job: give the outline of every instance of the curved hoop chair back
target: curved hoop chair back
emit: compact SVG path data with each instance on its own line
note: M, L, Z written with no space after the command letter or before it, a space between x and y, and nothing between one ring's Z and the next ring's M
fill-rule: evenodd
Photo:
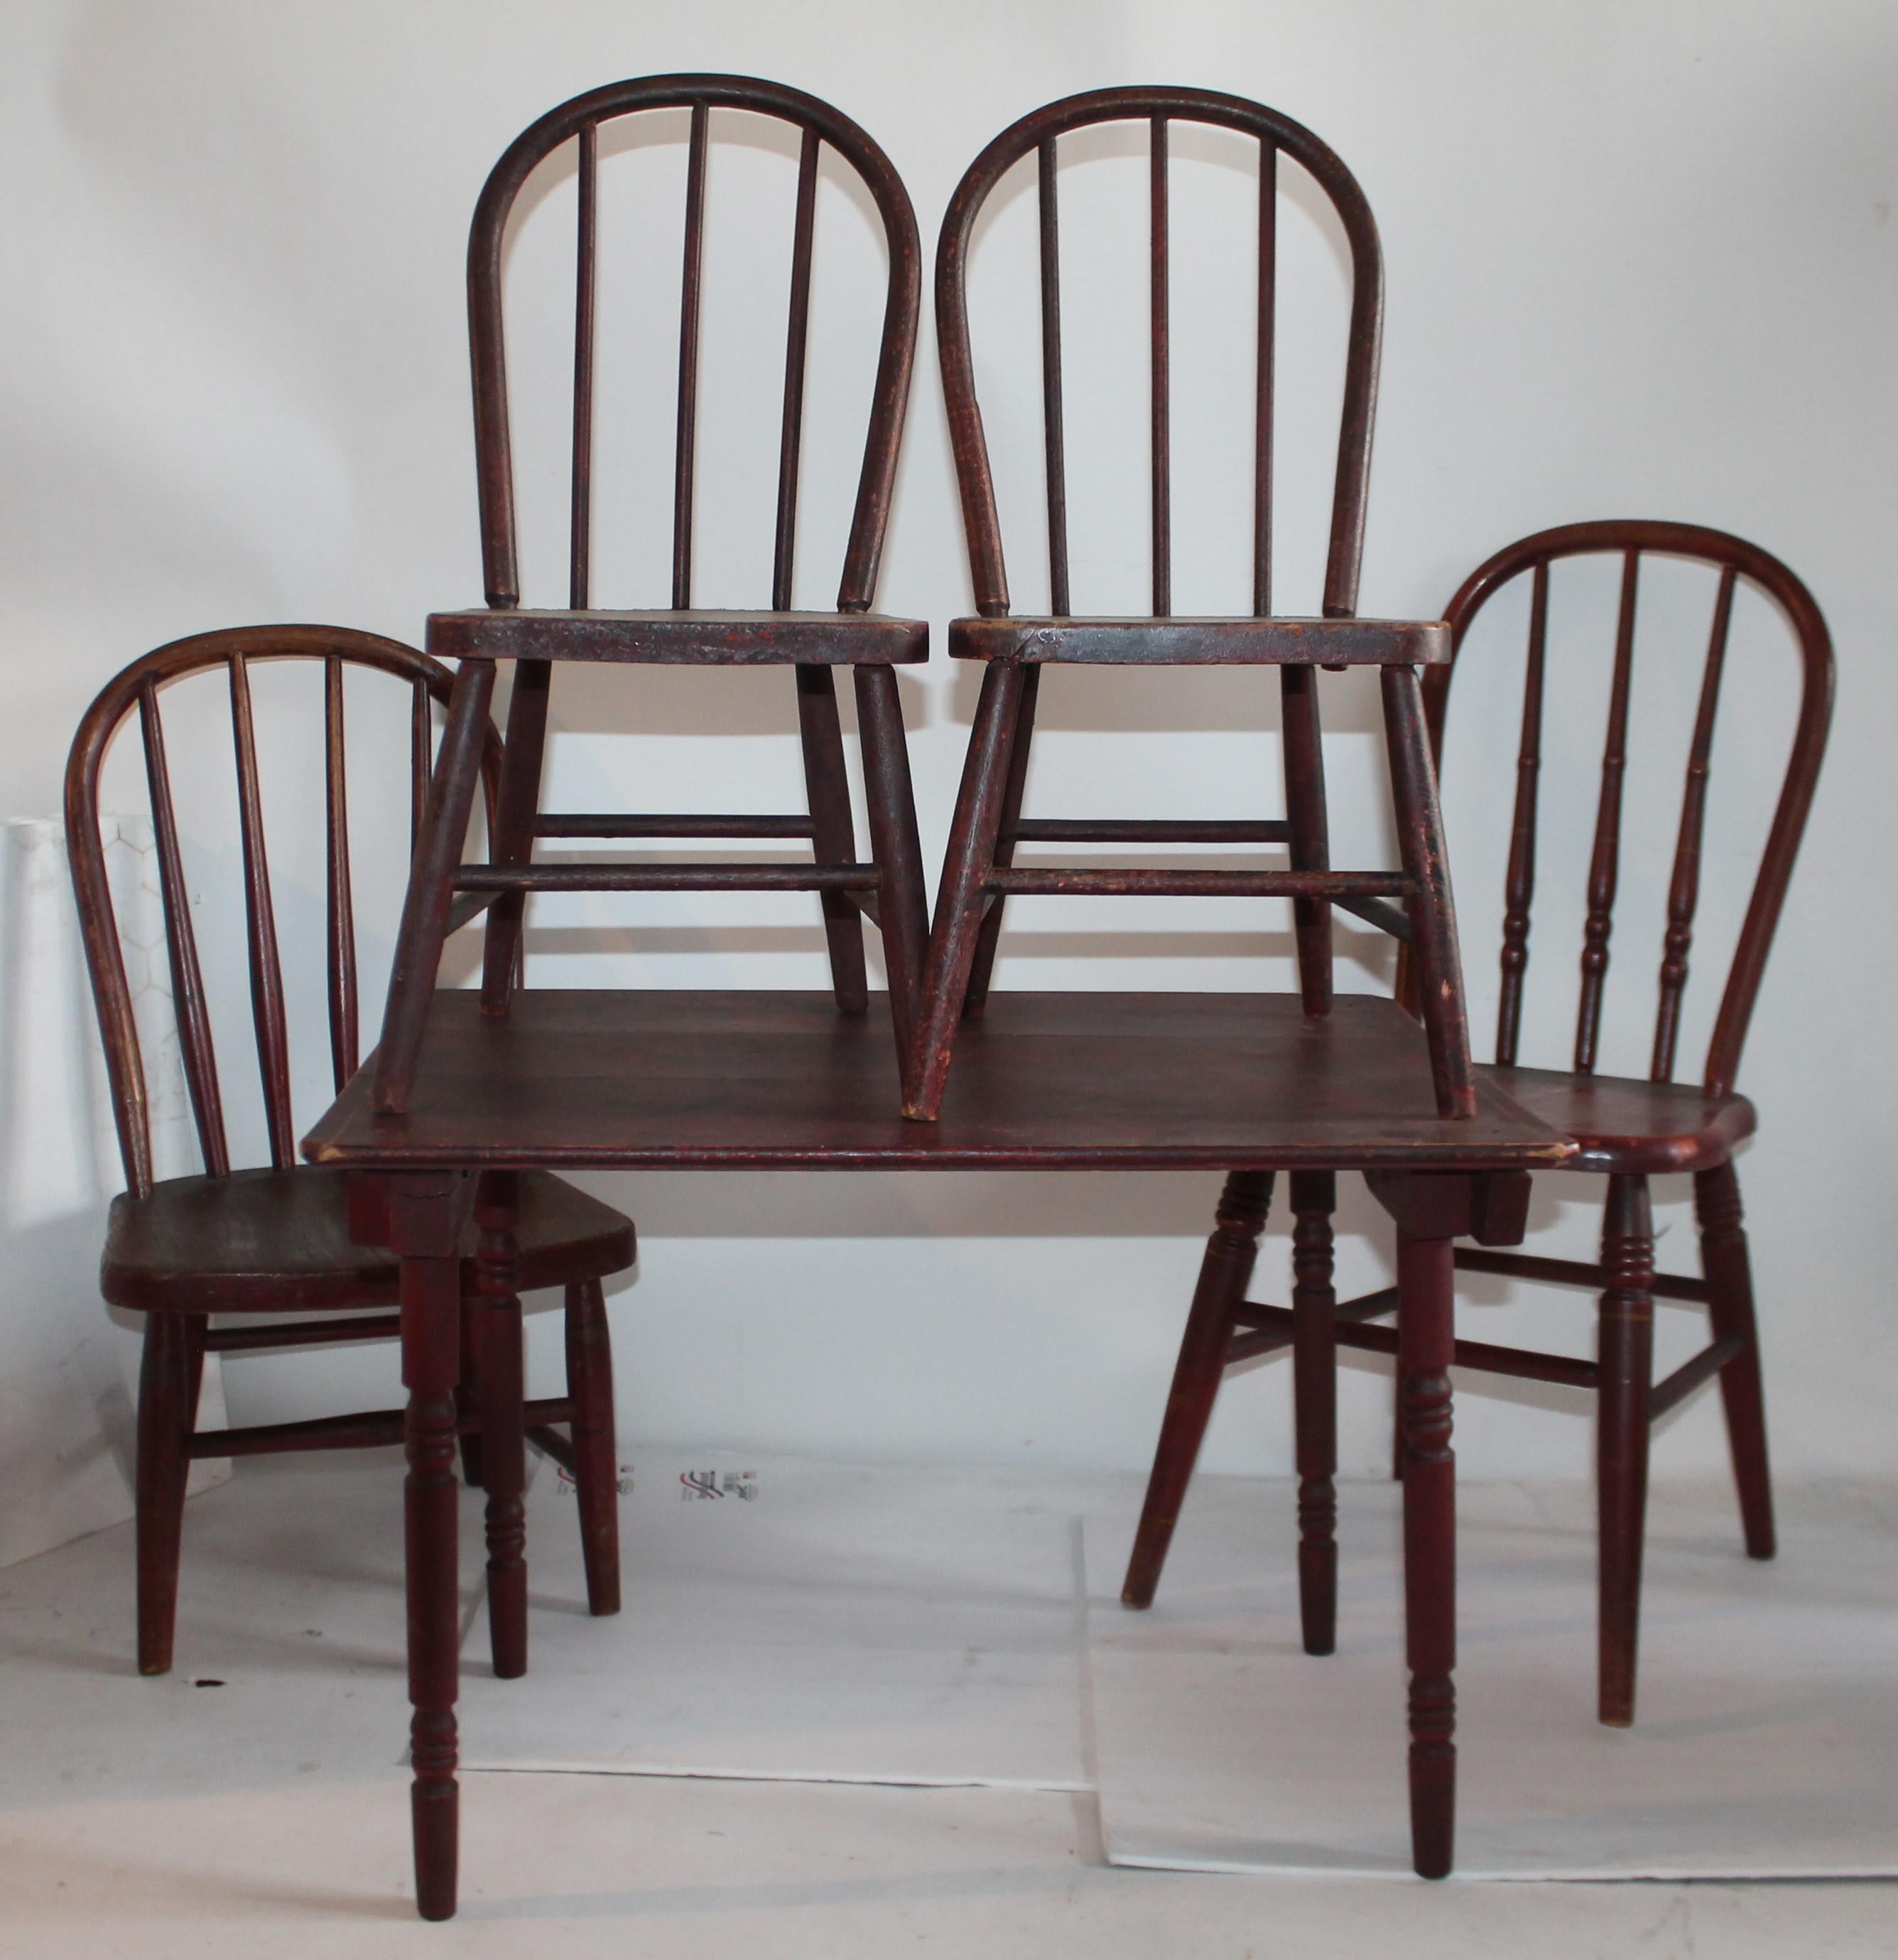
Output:
M169 970L185 1082L205 1172L223 1176L232 1168L209 1006L186 884L160 697L169 684L215 669L227 674L236 771L245 930L255 1045L272 1168L290 1169L297 1161L282 965L273 902L250 676L257 663L293 659L321 663L325 686L325 921L329 1034L334 1086L339 1090L359 1062L359 1012L345 740L344 676L349 669L377 670L402 686L387 690L391 708L406 706L409 724L410 845L431 772L435 706L447 702L452 676L439 663L401 643L336 627L291 625L225 630L184 638L142 657L107 684L82 718L69 756L64 796L68 846L127 1185L135 1196L148 1196L154 1181L147 1081L100 826L101 768L116 734L135 715L144 753ZM491 733L484 765L491 797L499 752Z
M1323 604L1325 617L1350 618L1355 612L1380 347L1383 275L1377 231L1365 195L1342 161L1310 130L1277 111L1239 97L1192 88L1117 88L1072 96L1025 116L997 136L972 163L951 199L939 237L935 294L944 379L978 612L998 617L1011 610L1001 523L976 386L966 295L971 237L985 203L1011 169L1032 151L1038 163L1043 431L1052 615L1070 614L1066 457L1062 358L1058 148L1062 136L1109 123L1145 123L1149 132L1148 237L1151 613L1172 614L1168 129L1174 123L1212 125L1256 139L1259 150L1256 349L1253 402L1253 612L1263 617L1272 612L1272 453L1279 158L1290 158L1314 179L1342 224L1352 270L1342 408L1332 498Z
M1712 740L1724 684L1735 592L1743 580L1775 601L1788 622L1800 669L1800 699L1784 778L1721 1000L1702 1079L1710 1093L1729 1094L1822 761L1831 713L1834 668L1830 636L1820 611L1805 585L1780 561L1742 539L1715 530L1662 521L1612 520L1552 528L1524 539L1493 555L1466 581L1447 610L1458 651L1478 612L1499 590L1526 572L1532 579L1523 714L1505 898L1497 1061L1516 1062L1535 883L1552 565L1590 553L1619 555L1623 566L1601 778L1589 870L1574 1069L1587 1074L1597 1068L1613 913L1618 886L1632 695L1640 562L1649 553L1696 560L1719 571L1696 714L1693 721L1667 899L1650 1079L1673 1080L1702 870ZM1440 762L1453 663L1426 670L1423 688L1433 749Z
M588 91L544 114L512 142L492 171L477 203L469 240L468 285L482 548L487 603L510 608L521 603L503 316L504 253L511 212L529 175L559 148L571 143L577 155L578 204L569 520L569 606L584 609L591 601L600 132L605 125L651 111L689 110L673 489L670 607L681 611L693 606L693 527L708 155L713 112L741 112L779 119L801 132L780 426L772 609L789 609L795 549L817 186L821 148L827 143L859 178L881 219L890 260L881 344L864 456L839 587L837 611L861 612L870 606L883 546L912 366L919 298L920 245L911 201L888 158L855 122L814 96L769 81L729 75L689 74L630 79Z

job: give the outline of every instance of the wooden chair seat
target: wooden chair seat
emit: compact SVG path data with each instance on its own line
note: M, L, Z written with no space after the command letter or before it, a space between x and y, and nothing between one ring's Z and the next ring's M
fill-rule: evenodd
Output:
M1478 1068L1506 1097L1578 1143L1580 1152L1565 1168L1608 1174L1669 1175L1699 1172L1728 1162L1734 1146L1757 1127L1755 1108L1743 1094L1716 1094L1694 1084L1574 1074L1568 1071L1492 1065Z
M1299 617L1052 617L992 616L954 619L947 630L951 657L967 660L1118 665L1315 665L1330 669L1356 665L1439 664L1451 659L1449 629L1441 622Z
M142 1198L122 1193L111 1205L101 1268L102 1293L110 1305L145 1312L254 1313L393 1306L400 1300L398 1262L384 1251L351 1242L344 1173L308 1166L287 1169L256 1169L167 1180ZM520 1290L532 1291L597 1279L631 1266L635 1257L635 1230L627 1217L549 1173L522 1176L518 1232ZM473 1296L476 1227L471 1219L463 1239L464 1294Z
M915 664L928 658L927 622L869 612L718 610L633 610L498 608L433 614L428 620L427 645L438 659L525 659L703 666Z

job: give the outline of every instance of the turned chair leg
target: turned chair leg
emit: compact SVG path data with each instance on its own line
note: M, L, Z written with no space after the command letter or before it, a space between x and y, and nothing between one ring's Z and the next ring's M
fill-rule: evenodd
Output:
M480 1376L478 1336L480 1327L479 1315L472 1307L461 1313L460 1330L460 1376L454 1389L458 1421L467 1424L459 1437L463 1481L471 1491L483 1488L479 1419L479 1382Z
M1406 1662L1409 1671L1409 1777L1413 1868L1423 1878L1444 1878L1453 1867L1455 1808L1456 1515L1452 1389L1455 1281L1453 1246L1448 1239L1417 1238L1400 1228L1397 1248L1400 1306L1399 1400L1405 1433L1403 1511Z
M841 866L855 861L855 846L833 670L829 665L800 664L795 668L800 733L809 809L813 823L814 861L820 866ZM826 890L820 896L834 994L839 1012L861 1016L868 1009L868 989L861 915L849 893Z
M430 784L392 961L388 995L371 1097L374 1109L384 1114L406 1112L430 1010L453 903L453 889L476 790L495 679L493 660L464 660L454 682L444 733Z
M1293 1371L1300 1538L1298 1558L1301 1625L1304 1650L1311 1655L1329 1655L1335 1651L1337 1573L1336 1475L1336 1351L1332 1217L1336 1206L1336 1174L1325 1172L1294 1172L1290 1179L1290 1202L1294 1217Z
M189 1462L186 1449L195 1421L196 1386L202 1351L205 1316L154 1313L147 1316L142 1351L137 1426L135 1509L137 1643L139 1672L148 1676L166 1673L172 1666L183 1512Z
M1599 1720L1610 1726L1629 1726L1634 1720L1637 1650L1650 1431L1648 1403L1651 1382L1653 1242L1648 1187L1645 1176L1619 1174L1610 1179L1602 1246L1602 1266L1607 1287L1600 1300L1597 1471L1599 1526Z
M877 921L887 978L900 1066L908 1068L929 934L927 897L916 810L896 676L887 663L868 663L854 669L868 831L874 861L878 867Z
M994 860L998 868L1013 864L1015 845L1011 833L1021 818L1038 694L1040 667L1030 663L1024 672L1021 695L1016 714L1008 771ZM963 1007L964 1018L979 1018L985 1009L1002 923L1005 899L998 893L987 908L979 930Z
M1289 862L1295 870L1320 871L1330 869L1327 813L1316 668L1303 664L1285 666L1280 671L1286 802L1291 829ZM1303 1007L1307 1014L1322 1016L1330 1011L1333 991L1330 906L1323 899L1301 899L1293 900L1295 941Z
M568 1392L574 1411L571 1424L576 1493L590 1612L597 1616L619 1612L621 1600L617 1496L617 1449L610 1334L601 1283L594 1278L568 1286L565 1296L565 1346Z
M1269 1172L1234 1171L1226 1179L1192 1303L1122 1596L1123 1605L1139 1609L1151 1606L1198 1453L1221 1383L1232 1332L1234 1310L1242 1303L1250 1282L1272 1195L1273 1177Z
M511 1172L484 1174L475 1209L479 1233L475 1263L476 1299L463 1302L463 1313L479 1317L476 1348L485 1487L489 1608L493 1669L498 1678L514 1678L525 1674L527 1662L527 1575L525 1557L525 1454L523 1334L515 1229L517 1210L517 1176Z
M939 1115L956 1032L963 1010L983 917L985 883L994 865L1025 679L1022 663L996 660L986 666L944 865L920 996L919 1026L905 1084L904 1115L932 1122Z
M1748 1554L1760 1560L1774 1557L1776 1542L1763 1405L1763 1392L1748 1252L1737 1173L1731 1161L1695 1176L1695 1205L1701 1240L1703 1273L1709 1284L1712 1332L1716 1339L1736 1336L1742 1344L1718 1375Z
M1411 925L1410 955L1418 1011L1428 1039L1438 1114L1444 1117L1467 1117L1475 1112L1475 1093L1452 899L1434 769L1431 764L1416 671L1411 667L1387 666L1381 670L1385 732L1399 844L1403 867L1415 889L1407 906Z
M492 863L515 867L530 862L533 856L535 818L538 815L550 689L551 663L541 660L516 662L490 849ZM517 891L498 894L489 908L483 950L482 1012L505 1016L521 972L526 892Z

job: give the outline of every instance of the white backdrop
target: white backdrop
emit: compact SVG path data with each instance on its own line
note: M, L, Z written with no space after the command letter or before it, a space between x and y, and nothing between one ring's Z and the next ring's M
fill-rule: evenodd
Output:
M1324 137L1358 174L1384 240L1390 285L1363 610L1435 615L1465 570L1524 532L1610 515L1671 517L1721 526L1782 555L1810 582L1838 641L1840 714L1743 1077L1764 1134L1744 1157L1779 1465L1805 1472L1898 1468L1890 903L1898 19L1880 0L1798 8L1486 0L968 0L956 8L712 0L15 0L0 12L0 811L48 816L72 726L94 689L125 660L179 634L286 619L335 620L416 640L430 608L478 603L461 256L486 170L521 127L579 90L626 75L703 68L795 82L838 103L887 148L916 199L926 247L961 167L1007 122L1050 98L1112 83L1170 81L1250 94ZM870 1456L1126 1465L1144 1460L1156 1426L1214 1183L1196 1178L600 1179L640 1227L642 1266L614 1298L621 1408L629 1437L693 1439ZM1046 813L1276 808L1276 712L1259 678L1088 676L1050 687L1031 805ZM557 692L551 794L563 807L754 806L795 796L797 763L783 676L588 676ZM769 473L746 449L775 416L785 260L783 214L723 215L752 189L788 200L791 163L763 140L714 158L699 551L706 602L754 601ZM1103 145L1075 177L1067 253L1072 425L1079 396L1114 409L1077 453L1077 602L1137 607L1147 565L1138 343L1110 357L1107 335L1138 306L1144 212L1136 152ZM1180 139L1177 599L1183 609L1242 605L1244 415L1221 405L1250 329L1245 249L1192 271L1247 186L1218 143ZM538 984L823 984L815 908L709 897L543 905L531 940ZM1014 910L1002 985L1282 985L1289 976L1284 923L1256 908L1042 902ZM644 269L608 232L603 408L624 447L603 457L597 597L631 603L667 549L651 467L670 458L670 383L637 395L641 351L670 338L676 247ZM1302 488L1334 409L1336 253L1295 186L1285 224L1287 322L1280 457L1288 554L1281 603L1309 606L1316 499ZM817 438L847 420L855 432L853 357L881 274L861 211L827 181L820 207L817 346L799 600L823 603L839 523L823 503L854 465ZM940 622L969 603L936 373L926 326L879 603ZM1004 492L1030 541L1014 568L1023 602L1045 574L1032 545L1037 437L1009 408L1033 387L1006 360L1032 330L1027 266L1033 200L1017 195L982 243L976 272ZM1497 781L1516 708L1460 691L1447 794L1479 1041L1487 1042L1501 864L1477 778ZM1556 721L1582 767L1545 807L1550 900L1536 944L1546 1027L1570 1013L1607 625ZM514 251L517 418L527 488L558 479L557 438L537 432L559 368L529 355L566 305L570 184L552 173ZM1464 1396L1459 1446L1477 1474L1579 1472L1589 1433L1578 1400L1512 1384ZM1737 872L1756 788L1784 735L1770 649L1738 667L1724 709L1711 887ZM247 1361L227 1378L235 1420L387 1398L388 1351ZM1327 686L1338 861L1389 848L1371 698L1349 679ZM926 850L934 867L973 695L941 659L905 686ZM292 852L279 866L293 996L310 1010L300 1115L324 1101L317 867ZM396 800L357 778L362 937L378 985L400 877ZM1209 1463L1280 1468L1289 1456L1283 1368L1228 1387ZM1610 1064L1637 1070L1658 945L1658 899L1623 911ZM1465 1309L1484 1338L1591 1339L1581 1297L1500 1292ZM223 778L187 765L202 931L229 930L213 805ZM1388 1389L1374 1369L1349 1371L1342 1449L1348 1468L1371 1469L1387 1450ZM260 695L274 808L318 781L292 753L288 691ZM1686 588L1658 578L1642 673L1660 672L1677 620L1696 661L1701 627ZM1670 1424L1661 1464L1708 1467L1722 1459L1718 1413L1703 1399ZM1539 1241L1580 1249L1597 1216L1579 1179L1538 1214ZM1382 1271L1384 1232L1354 1194L1347 1284ZM1626 882L1652 887L1672 813L1635 821ZM1383 943L1341 931L1345 985L1386 983ZM1664 1257L1691 1259L1682 1193L1670 1187ZM527 527L530 573L553 546L557 509ZM1711 888L1702 973L1731 900ZM1283 1297L1283 1220L1261 1270ZM609 161L679 174L677 150ZM1669 1309L1663 1359L1699 1330ZM223 743L218 703L203 718L202 755Z

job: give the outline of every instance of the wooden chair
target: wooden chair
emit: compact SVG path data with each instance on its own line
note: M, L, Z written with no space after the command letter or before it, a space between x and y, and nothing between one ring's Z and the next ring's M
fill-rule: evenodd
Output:
M186 1474L193 1459L401 1443L400 1409L218 1430L195 1426L203 1357L398 1335L399 1271L393 1256L352 1243L344 1172L298 1164L283 976L273 906L250 676L257 663L295 659L320 665L324 686L328 1032L333 1082L339 1091L358 1068L358 979L346 775L344 681L349 672L387 675L390 705L408 708L412 822L418 822L430 765L432 710L451 691L446 670L406 645L342 628L292 625L207 633L174 642L135 661L103 689L81 723L68 762L65 795L68 847L128 1188L112 1203L101 1268L103 1297L146 1316L137 1431L138 1654L142 1674L170 1668ZM461 1430L471 1481L486 1481L491 1628L497 1674L525 1671L524 1442L527 1437L575 1478L591 1611L608 1615L619 1608L615 1440L609 1335L600 1281L634 1260L632 1223L550 1173L521 1179L517 1263L470 1229L463 1254ZM209 673L226 675L234 744L250 992L270 1162L267 1168L234 1168L167 759L161 693L174 683ZM101 766L115 735L135 714L142 742L183 1071L205 1170L196 1176L155 1177L147 1080L102 838L99 803ZM568 1393L554 1400L524 1401L520 1290L565 1287ZM212 1316L314 1315L214 1327ZM499 760L490 730L489 775Z
M906 1114L928 1121L938 1116L959 1022L982 1013L1008 895L1135 893L1289 897L1293 902L1303 1005L1313 1017L1329 1013L1333 992L1329 907L1336 904L1409 943L1420 972L1438 1113L1466 1117L1474 1106L1451 905L1416 670L1448 660L1448 632L1441 624L1355 618L1383 304L1381 251L1370 207L1345 167L1313 133L1275 110L1238 97L1196 89L1119 88L1075 96L1026 116L989 144L961 180L942 224L937 262L938 335L979 616L951 625L951 657L983 663L982 686L942 876L924 978L922 1016L906 1082ZM1149 132L1151 614L1137 619L1075 616L1070 605L1057 192L1059 139L1105 123L1143 123ZM1259 161L1252 615L1238 618L1176 618L1172 614L1168 129L1174 123L1213 125L1256 140ZM1028 819L1021 813L1041 667L1052 664L1279 667L1282 702L1287 817L1240 822ZM1273 380L1279 158L1299 164L1333 208L1348 242L1353 283L1321 619L1280 618L1272 612ZM976 393L965 288L971 235L984 204L1011 167L1032 153L1038 168L1044 453L1052 611L1045 617L1011 616L995 484ZM1346 872L1330 868L1317 671L1355 665L1378 668L1402 859L1400 872ZM1017 867L1016 846L1072 842L1286 845L1289 870Z
M1600 1291L1598 1358L1593 1362L1470 1341L1455 1344L1458 1366L1597 1390L1600 1573L1599 1715L1605 1724L1632 1723L1650 1426L1712 1377L1720 1383L1748 1554L1768 1559L1775 1546L1753 1303L1734 1148L1756 1128L1754 1106L1734 1089L1738 1060L1816 781L1830 718L1833 665L1826 626L1809 591L1782 562L1737 536L1683 523L1620 520L1561 527L1524 539L1491 558L1463 584L1447 611L1458 649L1479 611L1503 587L1527 572L1531 579L1524 706L1506 880L1496 1066L1482 1072L1520 1106L1577 1141L1579 1152L1565 1168L1606 1175L1609 1181L1598 1264L1459 1247L1457 1268ZM1658 972L1659 1009L1647 1080L1605 1077L1596 1072L1613 912L1618 891L1640 562L1648 553L1689 559L1718 570L1712 617L1688 756ZM1602 772L1588 878L1576 1034L1570 1068L1530 1068L1517 1060L1535 878L1552 565L1587 554L1612 554L1623 565ZM1699 888L1712 749L1736 590L1743 579L1775 601L1790 625L1801 670L1801 697L1787 766L1699 1081L1677 1081L1677 1044ZM1360 1322L1387 1309L1384 1296L1301 1312L1295 1307L1267 1345L1293 1344L1301 1476L1330 1484L1335 1386L1331 1343L1390 1352L1391 1332ZM1698 1278L1655 1273L1648 1181L1655 1174L1693 1174L1702 1269ZM1652 1381L1652 1303L1658 1298L1704 1304L1712 1319L1712 1342L1661 1382ZM1196 1370L1183 1348L1180 1367L1202 1386L1207 1413L1224 1361L1258 1350L1256 1329L1230 1320L1207 1339ZM1331 1624L1336 1572L1301 1569L1307 1626ZM1307 1246L1330 1230L1330 1192L1322 1190L1301 1214L1294 1253L1302 1287ZM1441 667L1424 683L1433 753L1440 756L1452 667ZM1170 1407L1163 1450L1182 1447L1184 1427ZM1307 1441L1324 1443L1308 1469Z
M427 819L392 977L376 1084L378 1109L406 1109L444 932L470 908L489 905L483 998L487 1012L505 1014L517 972L525 896L530 891L815 891L821 895L835 997L841 1013L862 1015L868 1004L860 913L880 928L898 1045L906 1045L927 923L921 863L894 668L927 659L927 625L871 612L913 362L920 275L916 224L906 192L885 154L856 124L817 98L769 81L693 74L626 81L577 97L539 119L503 154L481 193L470 233L468 281L486 610L433 615L428 625L430 651L461 663L434 809ZM702 262L713 111L775 118L801 132L769 612L695 610L693 551ZM591 609L599 132L621 118L689 110L669 605L661 611ZM788 816L542 813L540 801L551 667L565 660L718 667L778 665L794 670L807 794L807 811ZM890 261L881 345L864 457L834 612L791 610L817 175L826 143L855 173L880 215ZM576 155L578 204L567 610L521 606L502 317L502 259L511 211L529 173L565 144ZM533 863L536 840L556 838L810 839L816 862L808 867L784 864ZM516 661L497 822L487 865L457 862L476 781L479 729L502 658ZM853 673L864 762L871 854L857 858L836 697L835 668Z

